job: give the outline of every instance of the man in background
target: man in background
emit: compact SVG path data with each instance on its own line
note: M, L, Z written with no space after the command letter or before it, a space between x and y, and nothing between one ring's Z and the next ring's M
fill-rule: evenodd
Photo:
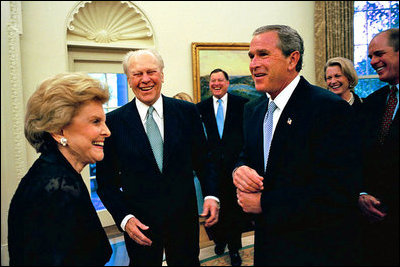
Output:
M210 74L209 88L213 96L197 104L202 120L204 124L207 137L207 147L210 155L217 168L218 174L219 196L221 203L219 218L218 223L207 229L208 236L215 242L215 253L219 255L223 254L226 246L228 246L232 266L240 266L242 261L238 251L242 247L241 240L241 235L245 228L250 222L247 215L243 212L236 200L236 190L232 180L232 172L236 163L243 144L243 112L244 106L248 99L228 93L229 81L229 76L223 69L215 69Z
M363 224L364 254L367 265L399 265L399 118L398 114L399 100L399 29L395 28L378 33L370 42L368 51L371 66L376 70L380 80L388 84L368 96L362 105L361 116L361 125L365 159L364 164L364 190L359 197L359 205L365 217L365 224Z

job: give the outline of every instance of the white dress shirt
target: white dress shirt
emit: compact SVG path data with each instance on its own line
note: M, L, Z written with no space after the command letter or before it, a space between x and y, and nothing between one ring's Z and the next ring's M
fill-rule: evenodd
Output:
M161 96L160 96L157 101L153 104L154 109L153 116L154 120L159 128L162 139L164 140L164 126L163 105L163 100ZM135 101L142 123L145 130L147 133L146 124L146 119L149 106L145 104L138 99L136 97Z
M223 110L224 122L225 122L227 106L228 99L228 95L227 93L220 99L222 100L221 103L223 106ZM214 96L212 97L213 99L214 114L216 117L218 108L219 105L218 98L217 98Z
M274 134L276 126L278 122L283 110L290 98L294 90L297 86L300 80L300 75L297 75L295 79L293 79L291 83L286 87L276 96L274 100L272 100L270 94L266 93L269 99L269 103L272 101L276 104L277 108L275 110L273 114L273 122L272 139ZM264 130L264 135L265 133L265 128Z

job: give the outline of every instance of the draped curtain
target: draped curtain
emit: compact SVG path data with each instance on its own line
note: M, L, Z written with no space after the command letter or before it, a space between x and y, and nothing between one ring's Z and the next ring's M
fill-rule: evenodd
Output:
M353 19L354 13L354 1L315 1L314 24L315 56L315 62L316 84L326 89L326 84L324 78L324 66L327 60L333 57L344 57L353 61L354 55Z

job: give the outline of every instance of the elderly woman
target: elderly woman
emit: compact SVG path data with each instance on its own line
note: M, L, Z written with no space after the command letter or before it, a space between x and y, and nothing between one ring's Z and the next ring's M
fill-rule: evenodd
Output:
M98 81L84 74L76 73L67 73L57 75L44 81L29 99L25 120L25 135L30 144L41 154L20 182L10 204L8 220L8 241L10 260L10 265L40 265L44 266L75 265L105 265L113 253L107 237L90 199L89 193L80 174L82 170L86 165L103 159L103 146L105 138L110 136L110 132L105 123L105 116L102 106L109 98L108 89Z
M338 95L343 99L347 101L351 106L358 107L362 103L362 99L355 94L354 89L358 82L357 74L353 64L349 59L341 57L336 57L328 60L324 68L324 77L327 84L328 89L334 93Z

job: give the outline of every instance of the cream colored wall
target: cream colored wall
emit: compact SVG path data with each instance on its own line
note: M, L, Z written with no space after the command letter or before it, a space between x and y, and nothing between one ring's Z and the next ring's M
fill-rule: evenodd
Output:
M9 33L15 31L8 27L11 20L15 25L15 18L10 17L10 1L1 1L1 8L1 156L1 265L8 265L7 236L7 213L10 200L20 179L38 156L23 138L23 119L26 102L39 83L48 76L68 70L68 63L66 41L66 18L79 1L25 1L19 2L21 8L15 12L21 16L21 30L17 43L12 43L13 47L17 46L18 50L13 52L17 57L10 57L10 38ZM269 24L286 24L296 29L304 39L305 45L304 68L301 73L311 82L315 82L313 43L313 1L231 1L132 1L148 18L154 30L156 46L165 60L165 78L163 93L169 97L181 91L193 95L191 49L191 42L249 42L253 31L258 27ZM10 64L14 60L18 66L16 73L11 73ZM16 81L10 78L17 77Z
M165 64L165 94L172 95L180 91L184 91L192 95L191 42L250 42L252 33L257 27L269 24L286 24L296 29L304 39L305 46L304 69L301 73L313 83L315 78L314 72L313 33L313 14L314 2L310 1L231 1L137 1L136 3L146 15L153 26L156 37L156 46L164 58Z

